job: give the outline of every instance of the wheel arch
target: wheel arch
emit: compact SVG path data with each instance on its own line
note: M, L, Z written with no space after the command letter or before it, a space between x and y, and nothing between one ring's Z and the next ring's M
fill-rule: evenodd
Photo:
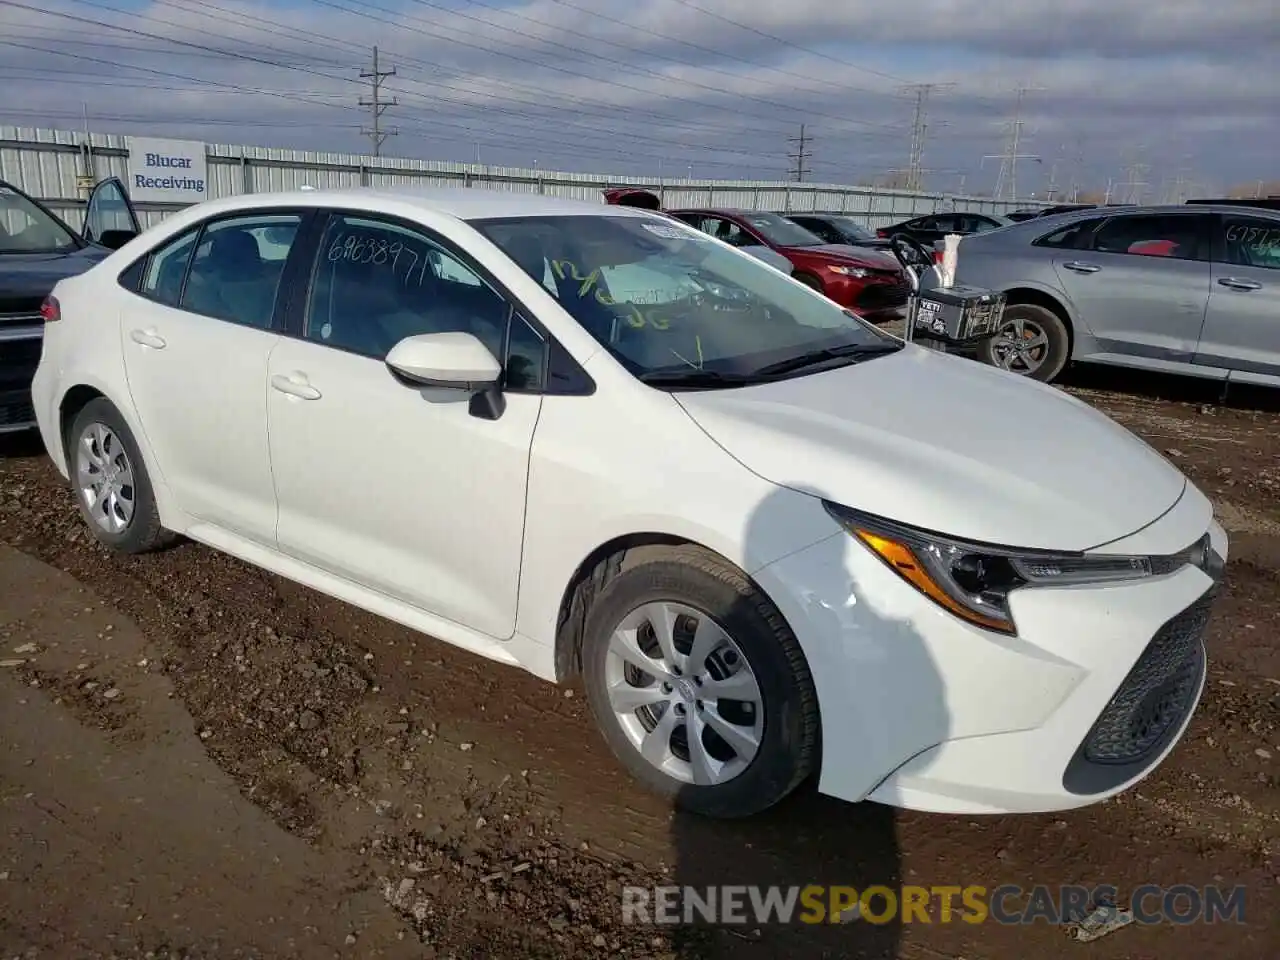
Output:
M792 277L800 282L811 285L820 292L825 293L825 285L820 277L814 271L804 268L795 268L792 273Z
M630 533L614 537L596 547L581 561L565 588L559 605L555 638L554 663L556 682L561 684L569 682L581 674L582 666L583 627L593 596L607 580L646 557L680 548L692 548L740 571L746 580L770 602L789 629L791 625L769 592L738 564L719 551L688 537L667 533L649 531Z
M72 387L64 393L59 405L58 440L60 447L58 453L69 470L71 470L69 430L77 415L92 401L100 398L112 402L101 390L88 384L81 383Z

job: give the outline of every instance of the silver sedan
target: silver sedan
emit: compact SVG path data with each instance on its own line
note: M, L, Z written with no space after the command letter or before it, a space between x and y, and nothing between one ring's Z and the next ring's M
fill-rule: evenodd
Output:
M1280 212L1242 207L1189 205L1152 207L1095 208L1026 221L960 241L956 282L1007 292L1008 305L1000 333L977 346L978 360L1045 382L1053 381L1070 361L1093 362L1197 376L1227 382L1280 387Z

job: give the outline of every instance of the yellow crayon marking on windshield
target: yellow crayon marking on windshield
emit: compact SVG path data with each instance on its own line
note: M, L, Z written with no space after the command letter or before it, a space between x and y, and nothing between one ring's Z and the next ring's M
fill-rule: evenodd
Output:
M559 279L566 279L566 266L568 270L568 275L575 281L580 283L578 297L584 297L597 285L599 278L599 268L584 277L576 264L568 260L552 260L552 268Z
M568 259L552 260L550 265L558 279L570 278L579 283L578 296L583 298L594 289L594 299L603 306L626 306L630 311L626 318L629 325L636 330L649 326L662 331L670 329L670 320L657 316L647 315L633 303L620 304L599 287L600 273L599 267L584 276L576 263Z

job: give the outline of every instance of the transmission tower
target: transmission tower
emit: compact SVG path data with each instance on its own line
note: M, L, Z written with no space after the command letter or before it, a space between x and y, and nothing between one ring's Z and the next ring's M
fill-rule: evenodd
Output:
M955 86L953 83L920 83L906 86L902 92L913 95L915 103L911 145L907 173L906 190L918 193L922 189L924 171L922 166L924 147L927 130L927 108L929 97L933 92Z
M1144 188L1150 185L1145 178L1150 172L1150 166L1141 162L1140 158L1144 150L1143 146L1137 146L1130 152L1124 185L1123 202L1134 204L1140 204Z
M381 147L388 136L398 135L398 129L384 130L380 119L387 108L398 105L398 99L394 97L388 100L381 97L382 82L385 78L395 76L396 72L394 68L387 70L380 69L378 46L374 45L373 50L372 70L360 72L360 78L369 80L371 84L371 95L368 99L360 98L359 106L371 108L372 126L361 131L363 135L370 137L373 148L373 156L380 156Z
M812 138L807 136L805 124L801 124L798 137L788 138L788 142L797 144L796 152L788 155L795 165L790 172L796 182L801 182L810 171L806 166L806 162L812 155L811 151L806 149Z
M1008 187L1008 200L1016 200L1018 196L1017 189L1017 165L1020 160L1029 160L1040 162L1041 158L1033 155L1024 155L1019 153L1025 121L1021 118L1026 94L1043 89L1024 85L1016 88L1016 98L1013 118L1008 125L1009 132L1005 152L1000 158L1001 162L994 192L995 199L1005 199L1005 188Z

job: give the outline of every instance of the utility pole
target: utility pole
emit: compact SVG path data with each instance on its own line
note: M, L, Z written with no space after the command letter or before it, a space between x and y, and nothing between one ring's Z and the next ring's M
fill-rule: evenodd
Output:
M909 161L908 165L906 189L912 192L919 192L923 186L923 153L927 130L927 106L930 95L935 91L955 86L955 83L920 83L906 86L903 91L914 96L915 105Z
M809 171L805 165L807 160L811 157L811 151L806 150L806 145L812 141L806 134L806 126L801 123L798 137L788 138L788 142L797 144L797 149L795 153L789 154L789 159L795 162L795 166L791 171L791 175L796 182L802 182Z
M360 72L360 78L369 80L371 84L371 98L361 98L358 104L362 107L370 107L372 116L372 127L361 131L363 135L370 137L373 147L373 156L380 156L381 147L388 136L398 135L398 129L384 130L381 123L382 116L386 109L398 105L398 98L387 100L381 97L382 82L385 78L395 76L396 72L394 68L387 70L380 69L378 48L375 44L373 48L372 70Z
M1020 160L1042 161L1038 156L1019 154L1023 129L1025 122L1022 118L1024 101L1027 94L1044 88L1021 85L1015 90L1016 96L1013 118L1008 125L1009 132L1004 155L1000 157L1002 161L997 178L994 194L996 199L1004 199L1006 184L1008 188L1008 200L1016 200L1018 196L1017 187L1017 165Z

